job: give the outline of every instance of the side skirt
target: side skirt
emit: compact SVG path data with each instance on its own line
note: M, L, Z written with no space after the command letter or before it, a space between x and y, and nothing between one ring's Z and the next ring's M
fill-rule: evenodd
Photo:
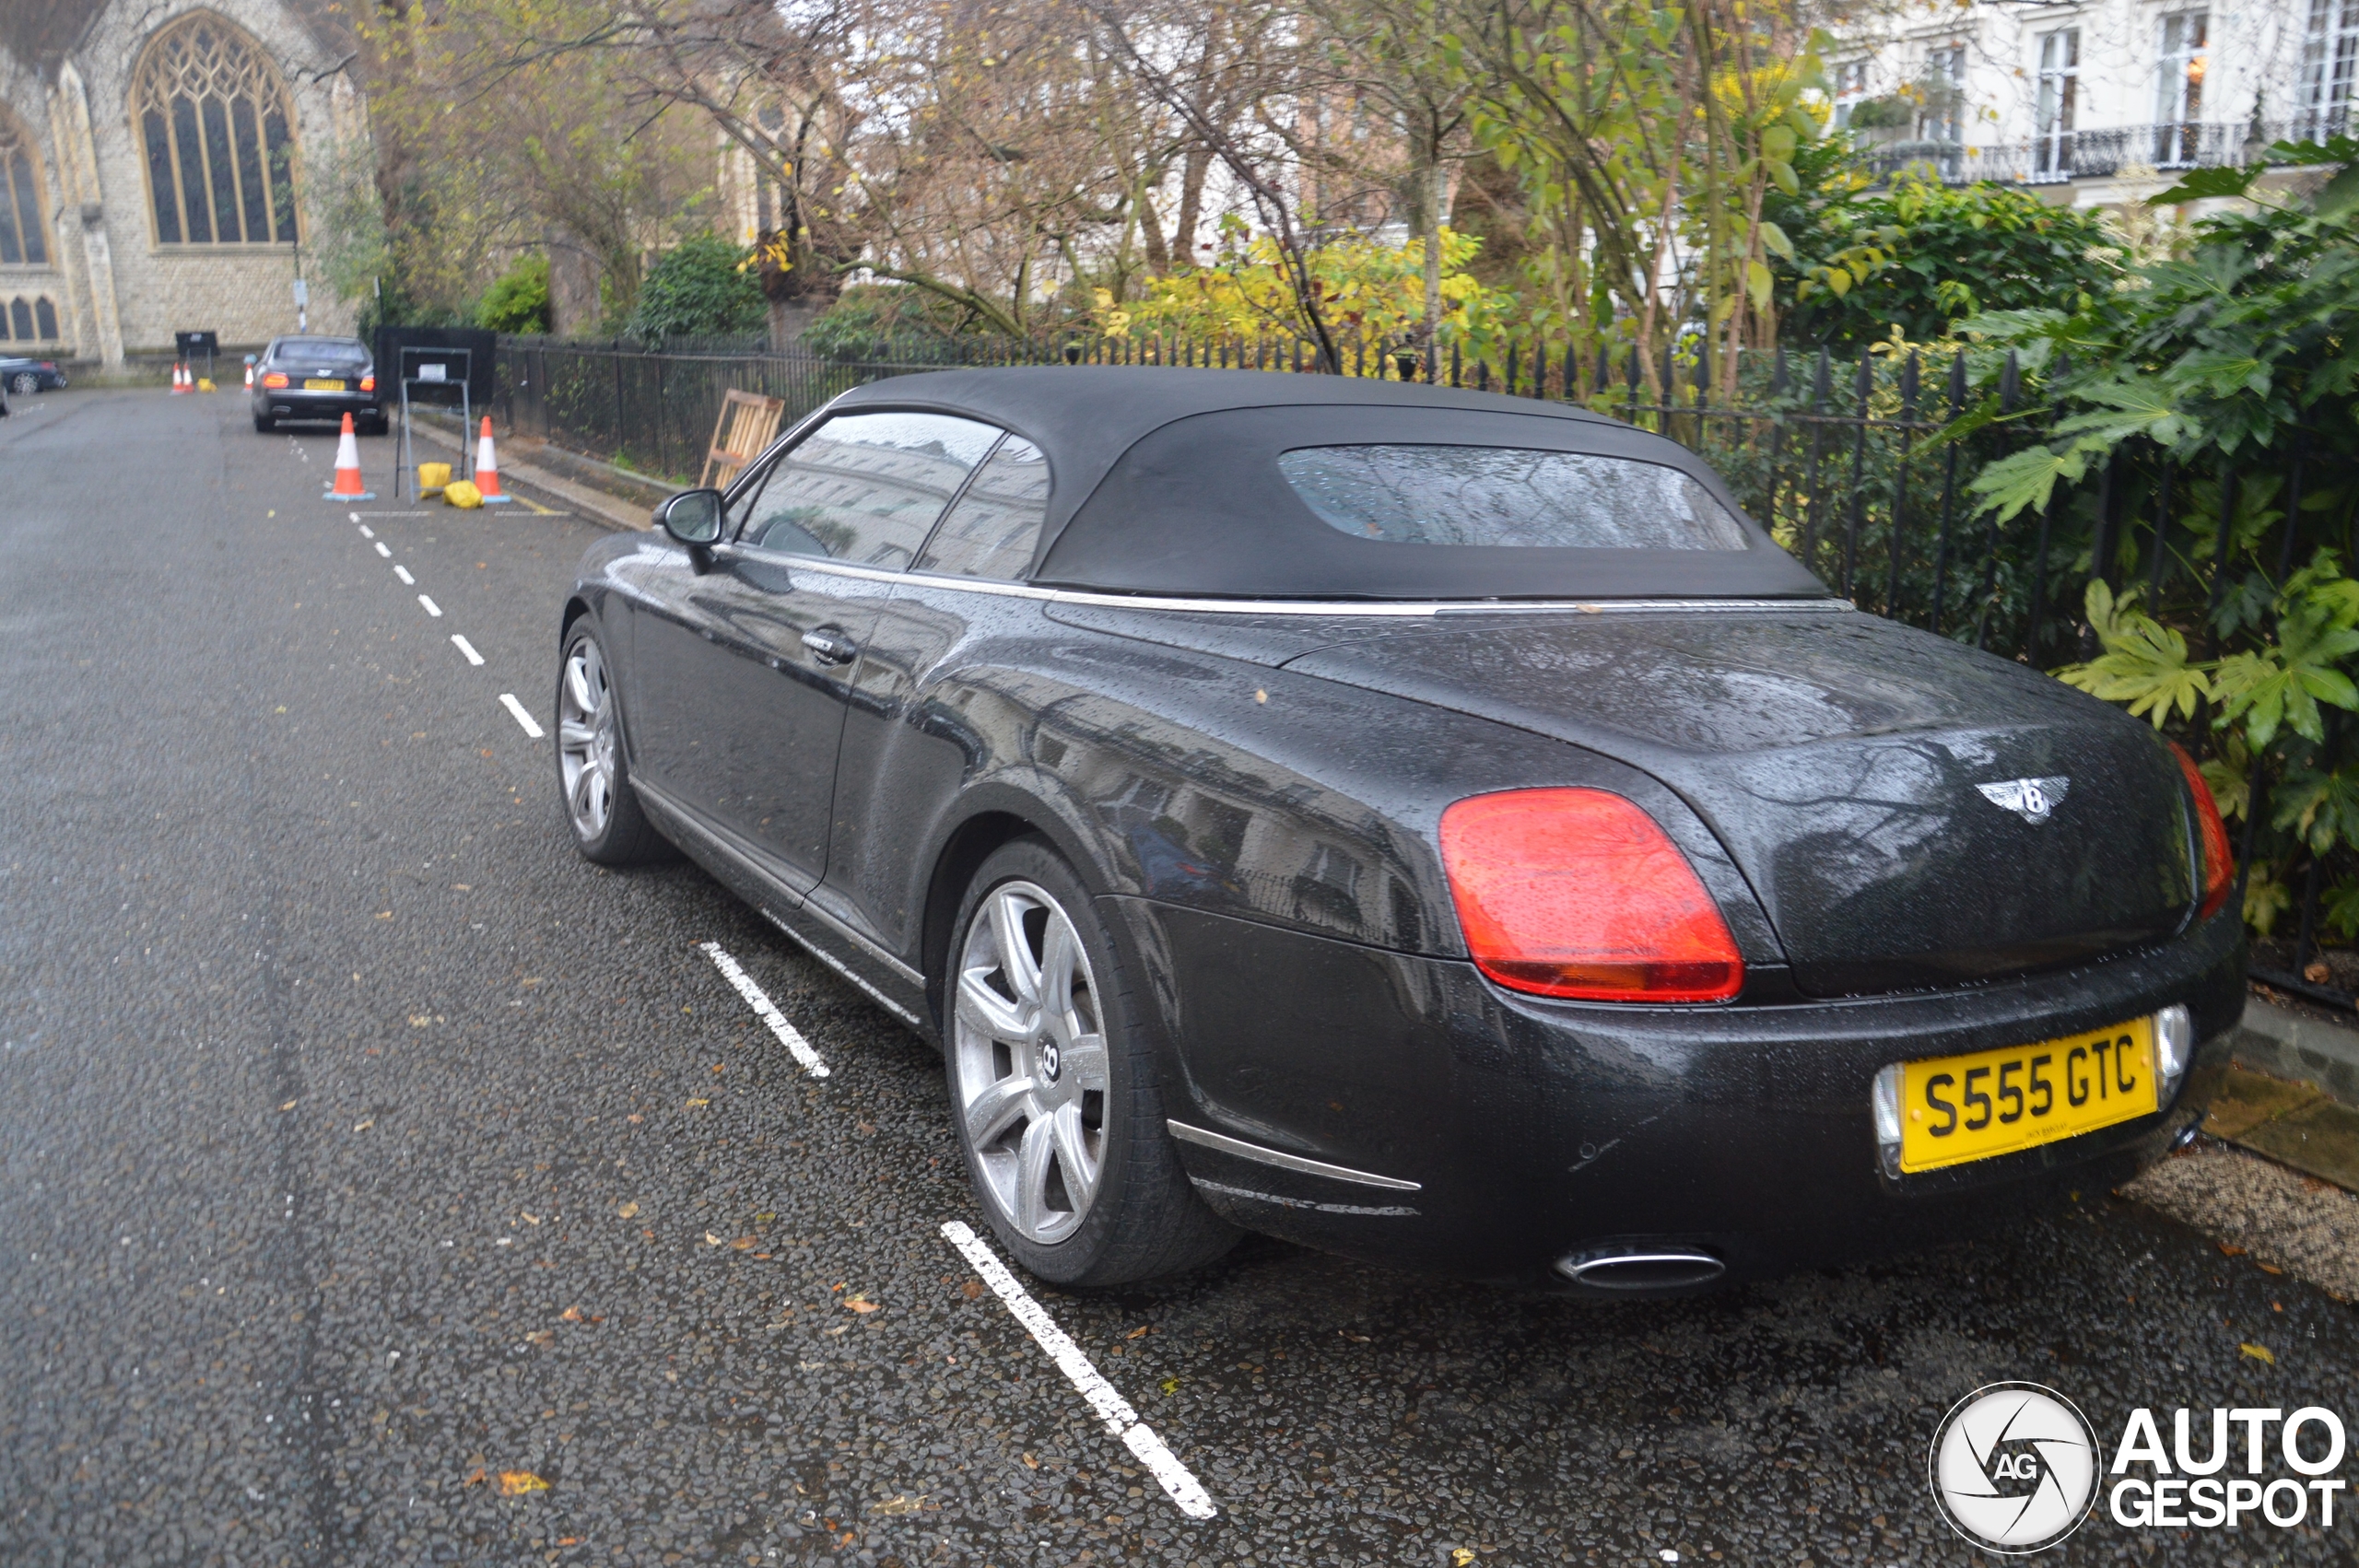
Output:
M630 782L651 816L683 851L798 944L928 1042L940 1047L937 1032L926 1020L928 1002L923 975L851 930L761 865L757 858L721 831L702 823L658 788L634 778Z

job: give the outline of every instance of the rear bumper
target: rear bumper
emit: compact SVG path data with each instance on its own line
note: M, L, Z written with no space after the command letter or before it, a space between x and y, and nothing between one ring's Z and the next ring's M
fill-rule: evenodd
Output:
M374 392L322 392L288 389L264 390L258 387L252 395L251 404L256 415L288 420L339 420L345 413L373 420L382 416L380 396Z
M2232 914L2160 947L2071 970L1950 991L1787 1005L1647 1009L1543 1001L1497 989L1465 962L1401 954L1133 898L1106 900L1160 1008L1172 1118L1270 1150L1418 1185L1414 1192L1354 1184L1182 1141L1181 1158L1209 1204L1246 1227L1378 1263L1573 1289L1555 1266L1567 1256L1678 1247L1709 1254L1733 1281L1973 1235L2069 1188L2100 1192L2161 1154L2207 1103L2244 1001L2244 935ZM1885 1063L2025 1043L2112 1024L2176 1001L2193 1012L2199 1054L2175 1096L2159 1113L2032 1151L1896 1179L1880 1169L1869 1091Z

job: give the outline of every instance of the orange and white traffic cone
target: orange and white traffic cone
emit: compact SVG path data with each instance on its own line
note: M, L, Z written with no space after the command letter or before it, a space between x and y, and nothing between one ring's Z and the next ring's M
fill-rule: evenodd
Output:
M511 504L515 498L502 493L499 477L490 415L482 417L474 477L474 482L480 493L483 505Z
M343 417L336 455L334 486L323 498L336 502L370 500L375 498L373 493L366 491L360 467L353 415L347 412Z
M170 390L172 395L179 395L194 392L193 382L188 380L185 363L175 361Z
M245 390L251 392L254 382L254 374L253 364L250 361L245 365L244 382Z

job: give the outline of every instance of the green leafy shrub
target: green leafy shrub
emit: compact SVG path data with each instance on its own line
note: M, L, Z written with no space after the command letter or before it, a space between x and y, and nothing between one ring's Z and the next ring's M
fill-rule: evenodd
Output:
M1904 174L1885 189L1830 177L1806 215L1769 211L1794 243L1795 255L1779 263L1782 296L1791 301L1781 323L1782 342L1854 351L1897 330L1910 342L1938 341L1955 322L1980 312L2046 308L2073 312L2112 292L2126 265L2124 248L2094 211L2052 206L2031 191L1985 182L1955 188Z
M1965 323L1987 347L2014 349L2039 394L2016 416L2044 438L1980 469L1972 488L2000 521L2045 508L2060 541L2059 590L2067 603L2081 596L2069 575L2084 578L2088 633L2097 656L2062 668L2062 677L2176 733L2198 755L2219 803L2252 845L2246 918L2264 934L2294 902L2292 888L2318 873L2329 928L2359 936L2359 582L2347 576L2359 503L2359 140L2323 144L2278 144L2271 161L2335 170L2313 199L2290 198L2257 183L2263 169L2204 170L2154 199L2158 205L2205 196L2246 196L2254 205L2199 221L2182 256L2145 263L2124 290L2093 294L2065 308L1993 312ZM1968 423L2003 423L1989 407Z
M749 261L751 252L717 236L703 234L691 237L660 256L646 275L625 329L627 334L646 343L659 343L667 338L745 335L764 332L768 322L768 306Z
M488 287L476 307L476 324L495 331L514 333L546 333L552 330L549 262L544 254L526 255Z

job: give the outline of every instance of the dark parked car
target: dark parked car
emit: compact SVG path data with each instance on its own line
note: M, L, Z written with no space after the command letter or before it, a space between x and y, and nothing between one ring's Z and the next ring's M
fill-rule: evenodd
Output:
M0 356L0 388L24 395L30 395L49 390L64 390L68 384L67 375L53 361L33 359L29 357Z
M371 352L358 339L294 334L272 340L258 361L251 400L255 430L267 433L281 421L339 421L346 413L353 414L358 430L382 435L388 421L380 398Z
M921 374L853 390L783 438L729 489L673 497L656 531L593 546L564 613L557 766L581 851L613 864L676 846L946 1055L952 1114L980 1199L1006 1246L1046 1280L1110 1284L1202 1263L1245 1228L1384 1263L1597 1292L1669 1292L1920 1242L1999 1222L2065 1186L2102 1191L2190 1128L2242 1004L2245 946L2224 832L2201 777L2144 724L2030 669L1853 610L1772 543L1701 461L1671 441L1570 407L1390 382L1244 372L1051 368Z

